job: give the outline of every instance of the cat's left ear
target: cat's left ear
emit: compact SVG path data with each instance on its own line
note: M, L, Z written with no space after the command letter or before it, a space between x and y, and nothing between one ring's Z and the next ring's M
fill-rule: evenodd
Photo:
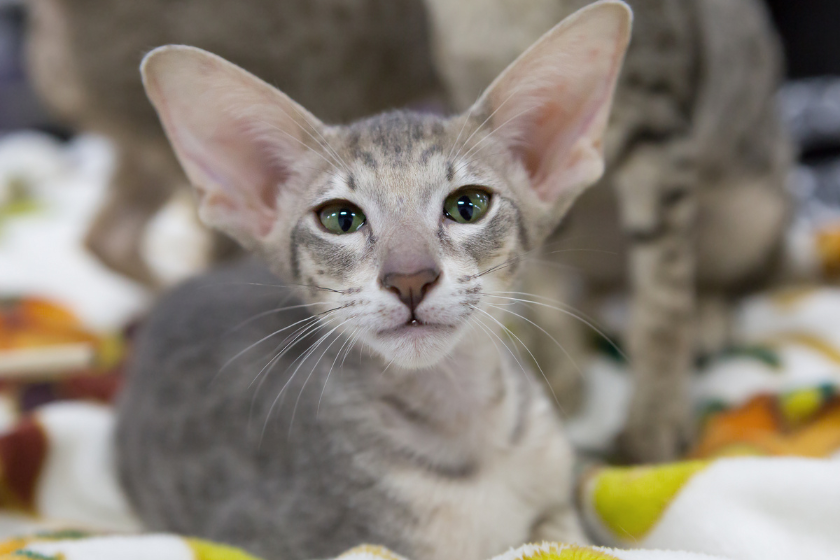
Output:
M629 7L622 1L602 1L580 10L553 28L503 72L480 98L474 110L491 116L494 136L502 139L526 167L533 189L542 201L565 209L582 191L600 178L604 169L603 142L616 85L631 33L632 13Z
M247 247L255 247L271 232L282 209L277 206L282 193L303 169L302 162L316 149L307 145L322 124L311 114L280 91L235 65L213 54L193 47L175 45L156 48L145 57L141 67L144 85L180 162L198 195L200 217L206 224L229 234Z

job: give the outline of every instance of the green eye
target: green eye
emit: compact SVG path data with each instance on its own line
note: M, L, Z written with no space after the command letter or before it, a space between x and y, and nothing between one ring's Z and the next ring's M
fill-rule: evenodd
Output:
M486 211L489 205L490 199L490 195L487 191L476 188L469 188L460 190L450 195L444 202L444 214L449 218L459 223L465 224L477 222Z
M331 233L340 235L354 232L361 228L366 222L366 217L358 207L347 202L339 202L329 204L318 211L318 216L323 226Z

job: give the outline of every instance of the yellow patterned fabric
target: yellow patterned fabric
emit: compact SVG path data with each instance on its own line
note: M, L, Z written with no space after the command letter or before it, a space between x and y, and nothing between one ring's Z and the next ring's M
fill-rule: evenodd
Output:
M198 539L188 539L187 543L195 555L195 560L259 560L258 558L242 551L229 546L221 545Z
M616 535L638 541L645 536L658 521L670 503L692 477L707 467L709 463L705 461L693 461L654 467L604 468L595 475L591 495L591 501L602 522Z
M536 552L526 552L519 557L519 560L617 560L615 556L610 555L600 550L588 547L570 546L557 545L553 544L549 545L544 544L537 548Z

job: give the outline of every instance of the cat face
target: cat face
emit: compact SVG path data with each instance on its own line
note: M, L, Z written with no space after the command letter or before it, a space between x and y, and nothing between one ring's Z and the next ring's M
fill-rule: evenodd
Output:
M263 255L284 280L303 286L310 305L334 328L353 333L387 359L405 367L427 367L446 357L475 320L490 327L495 320L485 301L495 293L511 290L523 256L551 232L576 197L603 173L601 142L617 77L629 36L630 12L622 2L597 3L561 23L511 65L465 115L446 118L397 111L343 127L326 126L282 93L219 57L190 47L162 47L149 54L143 64L144 83L179 158L198 193L201 219Z
M409 113L392 113L371 118L350 127L321 130L323 144L335 151L330 165L311 154L312 176L303 181L309 185L294 195L299 210L288 217L262 253L275 262L282 253L283 274L293 282L320 288L308 290L310 301L328 302L317 310L336 309L331 321L360 332L361 339L389 360L394 359L398 364L418 367L431 364L447 354L458 341L469 318L476 314L491 322L479 309L486 292L510 290L519 265L517 257L530 248L538 234L532 224L525 224L525 210L535 202L527 178L507 151L479 126L486 116L448 119ZM476 146L476 138L488 140L465 158L458 154ZM463 141L478 130L467 145Z

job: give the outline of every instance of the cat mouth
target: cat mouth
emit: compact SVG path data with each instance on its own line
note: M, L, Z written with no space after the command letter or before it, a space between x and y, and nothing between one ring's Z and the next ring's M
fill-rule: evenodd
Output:
M436 323L427 323L414 318L403 324L393 328L378 331L378 336L421 336L448 332L454 330L456 326Z

